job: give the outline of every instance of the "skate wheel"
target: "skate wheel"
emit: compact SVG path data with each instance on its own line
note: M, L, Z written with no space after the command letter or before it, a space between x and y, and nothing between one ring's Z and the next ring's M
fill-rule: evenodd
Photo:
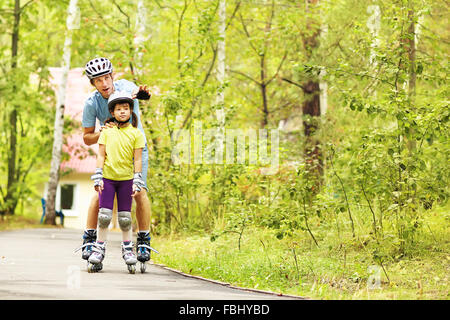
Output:
M93 273L97 271L94 264L88 263L87 269L88 273Z
M96 264L95 264L88 262L87 269L89 274L90 273L95 273L101 271L103 266L102 263Z
M146 264L144 263L140 263L140 271L141 273L145 273L146 269Z
M130 274L135 274L136 269L135 265L128 265L128 270Z

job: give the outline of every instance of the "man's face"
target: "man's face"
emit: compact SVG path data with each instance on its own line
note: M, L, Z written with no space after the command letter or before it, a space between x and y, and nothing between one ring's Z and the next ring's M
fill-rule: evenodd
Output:
M126 102L122 103L117 103L112 114L115 118L116 119L120 121L124 121L129 120L131 114L131 110L129 104Z
M114 91L113 81L112 74L108 74L92 79L92 83L95 87L105 99L108 99L109 97Z

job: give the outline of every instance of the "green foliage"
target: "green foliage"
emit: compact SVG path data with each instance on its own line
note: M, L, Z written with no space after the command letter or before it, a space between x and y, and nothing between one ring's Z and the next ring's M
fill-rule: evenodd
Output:
M374 2L350 0L320 1L318 6L296 1L227 1L226 34L226 53L227 79L221 84L217 78L219 30L218 1L146 1L147 21L145 35L138 34L136 2L118 1L80 1L80 29L74 30L72 66L81 67L93 56L108 56L120 76L151 87L154 93L150 102L141 102L141 117L151 149L148 181L152 206L153 232L159 235L181 232L203 232L215 244L226 238L241 253L252 229L262 228L287 251L284 259L295 260L297 247L291 245L300 237L307 238L311 249L326 250L334 240L337 250L363 250L371 260L381 266L418 253L414 249L427 231L427 222L435 208L447 208L449 193L449 112L447 17L448 8L440 1L376 1L380 11L379 32L374 34ZM3 200L8 167L7 160L11 111L18 110L18 161L25 174L16 187L16 196L23 200L37 198L34 188L48 168L52 136L54 95L49 83L49 67L60 65L64 35L67 1L56 5L49 1L32 2L24 9L20 29L19 68L12 69L10 37L13 22L11 2L0 1L1 16L0 33L0 82L1 152L0 172ZM220 92L225 96L225 129L278 128L281 120L301 119L288 131L280 131L280 168L276 174L264 176L262 164L217 164L193 163L195 121L201 121L203 130L220 128L215 112L222 107L216 98ZM302 86L309 80L327 82L328 110L320 119L302 114L303 103L310 98ZM312 134L323 157L323 175L319 178L303 155L308 144L303 125L313 123L318 127ZM175 164L172 157L179 130L189 130L191 146L191 163ZM302 272L301 262L287 273L283 259L271 263L280 274L297 275ZM358 283L365 272L355 268L349 277ZM65 133L75 128L75 123L68 123ZM135 41L138 35L146 39L140 44ZM415 48L413 56L411 42L414 38ZM208 146L203 143L202 154Z

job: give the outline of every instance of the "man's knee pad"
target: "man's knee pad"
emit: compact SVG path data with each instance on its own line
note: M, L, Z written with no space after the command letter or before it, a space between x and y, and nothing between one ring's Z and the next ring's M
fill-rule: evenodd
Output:
M98 216L98 221L99 227L103 229L108 227L112 219L113 211L110 209L104 208L100 208Z
M131 227L132 224L131 213L127 211L122 211L118 212L118 219L119 225L122 231L129 231Z

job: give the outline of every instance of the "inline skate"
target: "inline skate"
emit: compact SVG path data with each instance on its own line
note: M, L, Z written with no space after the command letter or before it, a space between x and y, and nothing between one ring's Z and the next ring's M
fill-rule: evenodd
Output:
M159 254L159 252L150 246L150 242L151 238L148 232L138 232L137 237L137 259L140 263L140 269L141 273L145 273L146 269L146 262L150 260L150 255L152 250L153 251Z
M122 242L122 256L127 266L128 270L130 274L135 274L137 261L135 253L133 251L133 243L130 241L124 241L126 242Z
M88 259L88 268L87 266L88 273L94 273L100 271L102 268L102 261L104 260L106 248L106 244L103 242L95 242L92 247L92 252Z
M91 230L85 230L83 234L83 244L74 251L75 252L80 251L78 250L82 249L82 259L87 261L88 266L89 266L89 262L88 260L93 251L93 246L94 246L97 239L97 231L93 229L89 229ZM100 271L103 267L102 263L95 265L96 271Z

